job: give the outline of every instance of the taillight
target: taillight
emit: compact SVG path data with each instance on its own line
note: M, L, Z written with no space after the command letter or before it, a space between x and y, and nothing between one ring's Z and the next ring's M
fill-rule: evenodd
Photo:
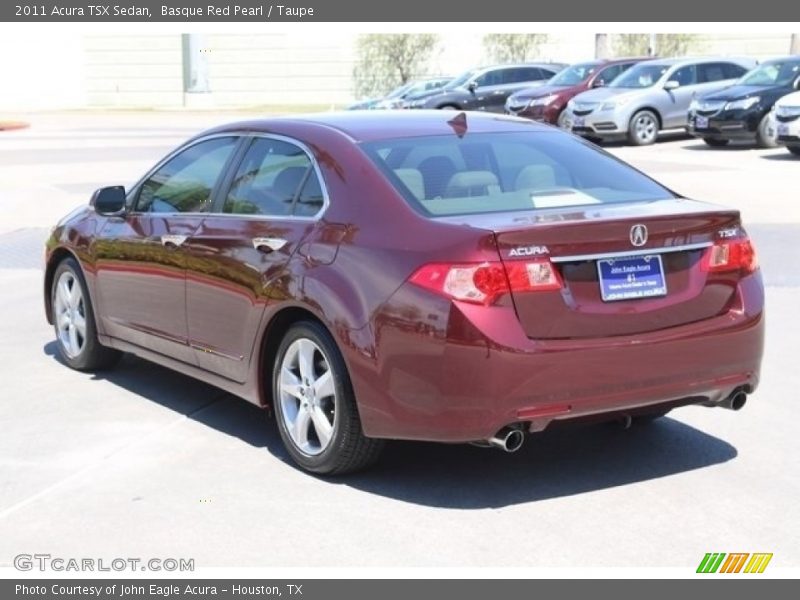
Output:
M488 305L504 294L512 292L556 290L562 288L562 281L556 269L548 259L532 261L522 261L503 264L499 262L487 262L476 264L464 264L434 263L423 266L410 277L410 282L453 299L472 303Z
M708 272L722 272L739 271L744 274L750 274L758 268L758 262L754 246L748 238L722 242L717 242L707 250L703 263L704 270Z

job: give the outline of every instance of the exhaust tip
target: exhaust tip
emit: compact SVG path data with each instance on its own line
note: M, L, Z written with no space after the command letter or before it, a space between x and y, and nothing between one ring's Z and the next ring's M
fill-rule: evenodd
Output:
M522 446L524 442L524 434L519 430L513 430L506 436L505 443L505 450L510 453L518 451Z
M747 396L744 392L740 391L733 395L730 399L730 408L735 411L742 409L745 405L747 401Z
M503 428L494 436L486 440L490 446L501 449L506 452L511 453L518 451L522 446L525 439L525 435L522 430L517 429Z

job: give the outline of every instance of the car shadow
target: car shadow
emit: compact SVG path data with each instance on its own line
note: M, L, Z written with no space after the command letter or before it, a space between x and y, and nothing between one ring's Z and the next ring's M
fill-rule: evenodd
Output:
M724 146L710 146L704 142L700 141L697 143L684 146L684 149L695 151L720 152L736 152L758 150L764 150L764 148L760 148L755 142L743 141L734 141Z
M792 162L793 161L800 163L800 157L791 153L787 150L784 149L784 151L780 153L762 155L761 158L768 160Z
M379 464L366 472L317 480L324 485L346 485L363 492L424 506L463 509L494 508L569 496L661 478L726 462L738 456L731 444L669 417L654 422L637 424L627 430L611 424L560 426L528 438L520 451L513 454L467 445L393 441L388 444ZM188 377L126 354L117 368L93 375L255 447L264 448L281 461L291 464L273 421L266 422L263 410L245 401ZM44 352L58 360L54 341L44 347ZM704 410L688 406L679 410Z

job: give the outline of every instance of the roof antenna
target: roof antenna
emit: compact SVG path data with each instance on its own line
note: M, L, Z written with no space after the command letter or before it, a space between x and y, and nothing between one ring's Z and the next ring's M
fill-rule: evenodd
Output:
M465 112L461 112L452 119L446 122L451 126L454 131L459 138L463 138L466 133L468 128L467 121L467 117Z

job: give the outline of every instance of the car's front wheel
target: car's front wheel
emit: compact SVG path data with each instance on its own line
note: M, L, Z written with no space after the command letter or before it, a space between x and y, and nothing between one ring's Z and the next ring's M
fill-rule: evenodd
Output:
M383 446L383 441L364 437L352 387L344 361L330 333L319 323L312 321L301 321L292 326L285 335L279 347L273 369L272 382L274 408L282 441L294 462L307 471L322 474L343 474L363 469L377 460Z
M638 146L654 144L657 139L660 125L658 118L652 111L646 110L640 110L633 115L629 124L628 137L630 143Z
M51 309L59 356L70 367L77 370L100 370L115 365L121 356L120 352L102 345L98 341L94 311L80 267L74 259L68 257L56 267L51 288Z
M776 132L771 129L769 122L769 115L765 115L761 120L758 127L756 135L756 142L759 148L774 148L778 146Z

